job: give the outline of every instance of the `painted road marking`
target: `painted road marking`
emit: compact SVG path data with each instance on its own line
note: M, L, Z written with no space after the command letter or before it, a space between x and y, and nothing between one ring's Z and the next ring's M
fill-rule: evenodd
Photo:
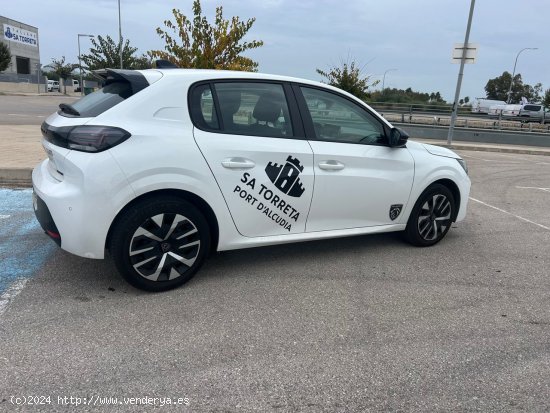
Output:
M494 209L501 212L514 217L520 220L524 221L542 228L550 231L550 227L548 227L530 220L525 218L518 215L513 214L507 211L497 207L484 202L471 197L469 199L473 201L481 204Z
M2 202L2 213L0 217L0 226L2 230L2 237L0 237L0 315L5 312L13 300L21 291L29 279L36 275L58 247L45 236L33 212L32 201L32 189L17 190L0 188L0 198Z
M521 189L535 189L547 192L550 192L550 188L533 187L521 186L516 186L516 188Z
M25 277L24 279L20 279L12 283L7 289L0 297L0 317L4 313L8 306L9 302L15 298L23 289L28 281Z

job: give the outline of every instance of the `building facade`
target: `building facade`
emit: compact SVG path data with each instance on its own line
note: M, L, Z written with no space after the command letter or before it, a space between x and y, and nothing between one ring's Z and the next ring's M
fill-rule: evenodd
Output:
M10 50L12 57L11 65L5 71L0 73L0 80L36 82L40 63L39 44L38 29L35 27L0 15L0 29L2 29L0 36L0 41L6 44Z

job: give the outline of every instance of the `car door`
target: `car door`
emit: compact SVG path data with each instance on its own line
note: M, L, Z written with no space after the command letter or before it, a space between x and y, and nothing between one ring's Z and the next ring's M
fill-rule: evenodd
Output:
M294 114L299 112L289 85L282 83L238 80L240 81L220 81L195 85L191 90L190 99L191 112L194 122L194 137L214 176L226 202L238 231L244 236L253 237L291 234L304 232L306 220L313 192L313 154L310 146L304 136L303 128Z
M400 213L408 203L414 177L414 161L409 151L405 148L388 147L386 135L389 128L383 122L361 105L346 97L335 92L308 86L295 86L301 111L306 112L303 117L306 130L311 138L310 142L314 155L315 188L306 228L306 232L366 227L392 224L398 222Z

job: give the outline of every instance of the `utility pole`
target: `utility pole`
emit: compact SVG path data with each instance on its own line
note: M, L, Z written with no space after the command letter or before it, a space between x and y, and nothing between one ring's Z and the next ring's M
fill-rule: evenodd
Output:
M465 37L462 53L462 57L461 61L453 105L452 110L450 123L447 140L447 144L450 145L452 144L452 140L454 128L456 122L458 107L458 103L463 75L466 58L468 44L473 14L475 4L475 0L471 0L469 15Z
M120 0L118 0L118 17L119 23L118 21L119 27L119 45L120 65L120 69L123 69L123 60L122 51L123 47L122 40L121 21L121 17Z
M41 66L43 66L39 63L36 64L37 70L37 91L39 95L40 93L40 78Z
M80 93L82 97L84 93L83 90L83 77L81 61L80 41L80 37L86 37L93 38L94 36L95 35L85 34L79 34L77 35L78 39L78 51L79 67L79 71L80 75L79 76L80 82L79 87L80 85Z

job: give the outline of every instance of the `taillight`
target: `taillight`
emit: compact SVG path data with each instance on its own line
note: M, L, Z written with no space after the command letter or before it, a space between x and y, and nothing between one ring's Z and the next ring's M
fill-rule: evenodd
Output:
M68 144L68 148L80 151L91 152L98 152L106 150L120 144L131 136L128 132L120 128L105 126L92 126L84 125L75 127L70 131L67 137Z
M93 153L100 152L111 148L123 142L129 138L131 134L123 129L110 126L103 126L85 125L73 127L54 127L44 122L41 127L44 138L48 141L55 145L74 150Z

